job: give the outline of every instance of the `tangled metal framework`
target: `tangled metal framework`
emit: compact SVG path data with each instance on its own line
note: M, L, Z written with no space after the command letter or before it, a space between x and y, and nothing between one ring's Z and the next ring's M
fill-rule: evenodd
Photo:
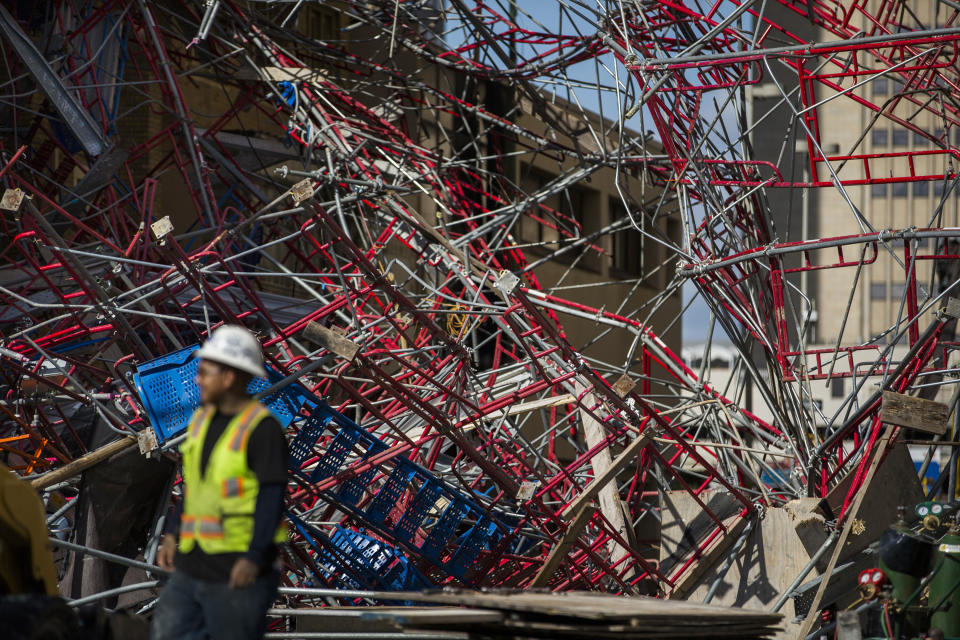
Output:
M880 396L857 394L866 378L901 394L944 384L955 329L944 308L952 280L919 292L916 264L924 260L949 273L959 229L945 226L945 194L922 229L882 230L844 194L857 185L938 181L954 189L958 15L945 1L925 23L897 0L559 2L545 15L513 2L346 2L327 5L293 2L64 2L0 8L7 75L3 83L3 213L1 446L9 465L37 481L88 453L91 443L75 416L88 415L124 435L156 433L159 448L173 451L190 393L157 373L175 369L189 384L190 350L219 322L242 323L260 332L273 374L270 388L294 449L288 511L295 525L285 578L286 586L413 587L440 583L670 593L696 572L705 550L762 510L800 496L822 496L852 473L837 525L842 523L881 441ZM903 240L904 302L885 343L808 345L803 295L790 274L833 269L867 271L894 238ZM689 281L742 355L739 364L773 415L764 420L742 407L742 387L715 389L709 383L709 341L699 371L693 371L664 339L678 319L680 288ZM929 141L931 148L884 155L892 169L876 170L881 153L825 153L819 141L835 99L894 122ZM835 190L845 197L854 234L833 238L779 239L767 198L779 190ZM656 529L664 490L688 492L716 525L670 565L658 561L658 541L637 534ZM583 304L575 270L634 246L626 237L652 246L631 280L593 276L590 285L616 291L609 305ZM597 226L588 213L557 205L601 172L612 172L624 215ZM822 429L808 397L810 381L856 376L860 383ZM750 132L775 113L786 114L794 129L775 158L755 158ZM605 361L571 340L564 326L584 319L626 352L622 361ZM768 113L745 121L744 88L775 80L782 94ZM813 45L762 13L768 5L826 36ZM714 514L700 496L713 488L728 492L738 506L733 520ZM517 166L549 157L556 174L532 187ZM801 180L785 167L797 137L807 140L809 167ZM864 88L880 76L899 80L894 97L875 103ZM913 114L927 111L942 122L940 134L917 125ZM642 119L655 128L658 142L629 128ZM325 40L307 36L304 23L333 30ZM562 275L546 280L535 275L558 263ZM908 345L907 356L893 361L894 344ZM587 94L599 117L579 106Z

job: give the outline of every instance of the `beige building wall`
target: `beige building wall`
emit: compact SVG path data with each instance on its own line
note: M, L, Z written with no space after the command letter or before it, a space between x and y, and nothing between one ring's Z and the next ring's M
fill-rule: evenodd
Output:
M929 137L917 134L846 97L839 97L818 108L822 148L826 156L883 154L887 156L869 160L869 167L859 160L832 163L841 180L860 179L870 178L911 176L910 160L893 154L942 149L933 139L955 145L960 139L960 131L945 130L944 123L933 113L902 100L887 111L928 131ZM901 239L866 247L866 259L874 262L864 266L855 284L856 266L816 271L818 290L814 304L818 315L816 342L850 344L871 340L908 316L905 305L900 309L907 264ZM943 179L936 181L910 182L844 187L849 203L839 189L829 187L812 189L812 209L817 237L826 238L877 231L957 225L957 193L948 195L940 219L932 219L946 187ZM881 106L899 92L898 76L888 75L857 88L852 92ZM948 154L939 153L914 158L912 170L916 175L935 174L944 175L948 167ZM915 260L919 305L931 290L932 260ZM839 259L835 248L818 252L820 264L834 263ZM863 248L851 245L843 251L843 259L856 262ZM920 241L917 256L931 255L935 250L935 241ZM835 93L818 83L817 98L822 101ZM818 180L830 180L828 168L820 162ZM859 223L851 204L861 212L866 223ZM866 67L876 66L874 58L861 60ZM842 86L848 89L855 81L846 78ZM822 41L833 39L832 34L822 33ZM843 327L848 301L850 308ZM916 9L923 12L923 2ZM921 330L927 323L921 320Z

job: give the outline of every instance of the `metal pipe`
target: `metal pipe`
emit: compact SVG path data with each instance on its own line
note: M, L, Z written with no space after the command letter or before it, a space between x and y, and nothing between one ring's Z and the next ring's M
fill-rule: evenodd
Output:
M49 537L50 545L62 547L67 549L103 559L119 564L144 570L150 573L165 576L171 573L157 566L131 559L126 557L61 540L55 537Z
M833 545L836 541L840 534L839 530L834 530L809 561L790 585L782 591L778 599L769 610L772 613L778 612L786 602L792 592L798 587L820 559ZM822 580L829 580L830 576L823 576Z
M82 605L125 593L148 589L158 586L159 580L143 582L123 586L73 600L66 602L70 606L77 607Z

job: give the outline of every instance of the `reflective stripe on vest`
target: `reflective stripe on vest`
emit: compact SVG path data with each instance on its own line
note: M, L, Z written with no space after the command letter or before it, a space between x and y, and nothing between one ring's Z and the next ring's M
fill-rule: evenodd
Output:
M189 436L196 438L199 434L204 425L212 416L214 409L212 406L202 406L197 411L197 412L191 420L189 426Z
M238 476L239 477L231 477L223 480L222 496L225 498L242 496L243 492L243 478Z
M210 538L222 538L224 534L222 525L219 519L212 517L195 517L186 515L182 517L181 526L181 538L185 537Z
M269 414L269 410L258 403L251 403L238 417L240 423L236 430L235 434L231 439L229 447L231 451L236 451L245 450L247 442L254 426L261 420Z

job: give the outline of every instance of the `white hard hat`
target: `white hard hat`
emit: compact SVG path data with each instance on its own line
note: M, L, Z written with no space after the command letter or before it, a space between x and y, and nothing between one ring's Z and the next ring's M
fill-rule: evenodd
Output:
M252 332L239 325L223 325L212 332L209 338L195 354L199 358L226 365L259 377L266 377L267 373L263 365L263 357L260 344Z

